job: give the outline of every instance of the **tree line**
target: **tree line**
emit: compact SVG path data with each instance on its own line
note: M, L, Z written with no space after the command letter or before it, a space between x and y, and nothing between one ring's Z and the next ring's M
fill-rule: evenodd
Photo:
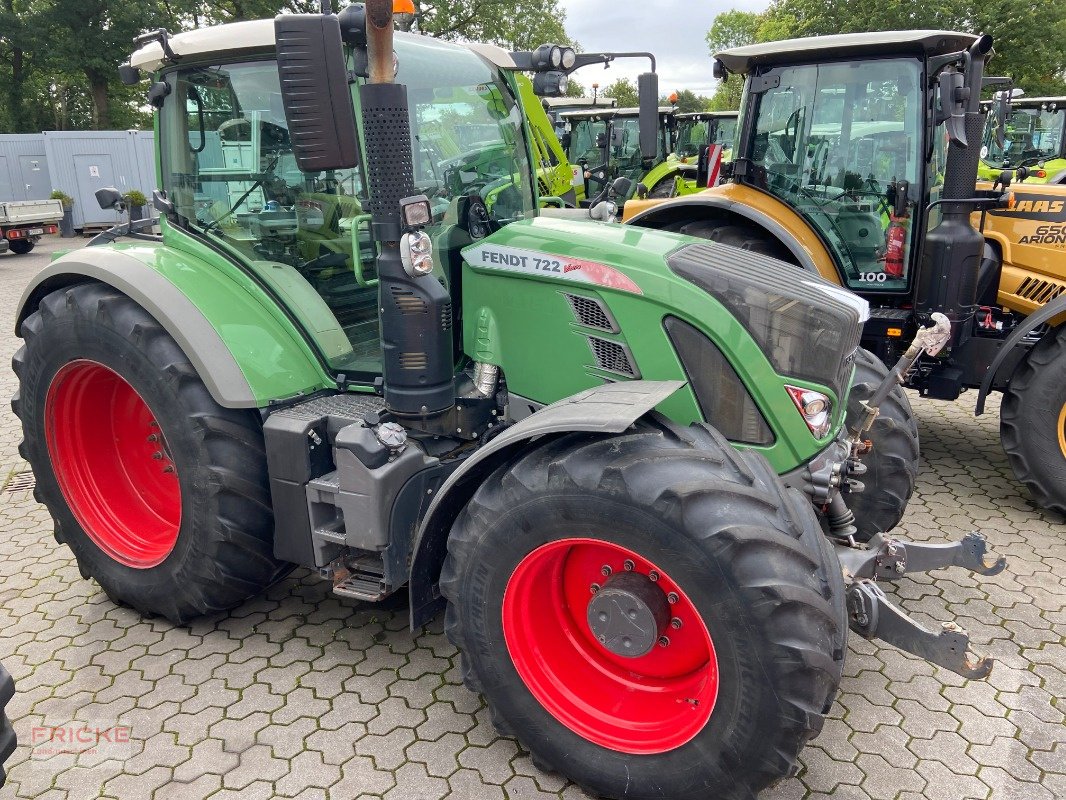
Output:
M979 3L949 0L937 4L915 0L881 0L863 5L860 12L853 0L772 0L764 12L733 10L717 15L706 37L711 55L727 48L784 39L840 33L916 29L935 29L992 34L996 54L989 65L992 74L1009 76L1030 96L1066 95L1066 3L1061 0L1032 0L1022 3L1011 0L983 0ZM715 110L737 109L743 82L735 78L720 85L711 101Z
M144 88L122 86L116 68L131 55L134 36L162 27L173 33L212 25L272 17L281 12L317 12L320 0L136 0L0 0L0 133L21 133L48 130L122 129L147 127L151 120L144 107ZM413 30L443 38L492 42L511 49L530 48L547 41L571 44L564 27L565 13L554 0L415 0L416 13L407 23Z

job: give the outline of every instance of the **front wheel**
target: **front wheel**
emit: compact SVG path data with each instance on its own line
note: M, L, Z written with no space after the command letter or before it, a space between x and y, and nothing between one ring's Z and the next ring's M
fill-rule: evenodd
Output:
M1066 326L1061 326L1044 336L1017 368L1005 392L1001 408L1001 441L1015 475L1029 490L1034 500L1040 507L1066 514Z
M20 385L11 405L22 423L25 439L20 451L34 469L38 499L46 505L55 522L56 538L71 547L83 576L95 578L110 597L147 614L160 614L175 622L230 608L268 585L287 568L272 557L273 523L261 429L252 411L220 408L175 340L140 306L110 286L86 282L48 294L21 327L25 343L12 360Z
M847 503L856 516L857 539L866 542L875 534L889 532L901 521L914 490L919 469L920 448L917 422L903 387L896 385L880 407L879 413L867 435L873 446L873 450L862 458L867 471L861 480L865 485L865 491L847 495ZM859 347L857 351L855 372L848 400L846 423L848 429L863 416L862 403L870 397L888 373L888 368L870 351Z
M462 652L464 680L487 698L497 728L520 739L538 765L560 772L594 793L623 798L747 798L794 770L799 749L819 731L841 678L847 629L841 573L806 499L783 486L761 456L737 453L721 436L702 428L676 429L662 423L612 438L572 434L533 449L482 484L453 527L440 588L449 602L445 629Z

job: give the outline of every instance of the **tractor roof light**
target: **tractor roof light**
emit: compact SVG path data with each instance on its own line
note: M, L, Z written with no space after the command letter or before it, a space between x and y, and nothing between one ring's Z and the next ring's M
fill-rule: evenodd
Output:
M816 438L821 439L827 434L830 428L832 405L829 397L820 392L800 387L786 385L786 390L796 406L808 427Z
M557 71L537 72L533 78L533 86L535 94L539 96L561 96L565 94L568 86L568 78L563 72Z

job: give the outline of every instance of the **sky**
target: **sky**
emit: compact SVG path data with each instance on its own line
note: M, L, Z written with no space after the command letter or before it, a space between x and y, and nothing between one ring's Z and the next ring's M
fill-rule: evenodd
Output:
M661 94L688 89L707 96L713 94L716 82L711 75L711 62L705 36L717 14L731 9L761 10L769 4L767 0L559 0L566 13L566 28L569 35L578 41L585 52L610 51L650 51L656 56ZM609 70L593 65L580 70L572 76L587 89L596 81L603 88L620 77L634 78L648 67L647 60L618 60Z

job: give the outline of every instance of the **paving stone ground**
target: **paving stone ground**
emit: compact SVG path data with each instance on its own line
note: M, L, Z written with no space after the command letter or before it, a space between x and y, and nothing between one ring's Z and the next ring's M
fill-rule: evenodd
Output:
M0 492L0 658L16 679L18 693L9 708L22 743L9 766L9 783L0 795L21 798L112 798L116 800L221 798L403 798L407 800L509 798L581 798L584 794L558 776L539 773L514 741L495 734L482 699L461 686L456 652L444 638L439 619L413 639L406 629L406 611L340 601L309 573L301 572L232 612L180 628L157 619L147 621L109 601L95 583L81 579L70 552L53 541L49 517L25 489ZM983 418L972 417L972 392L953 404L912 399L921 424L923 460L920 485L900 532L917 540L939 541L979 528L1011 562L1004 574L979 581L957 570L903 580L890 592L907 610L929 626L955 617L998 663L987 682L970 682L893 649L852 637L842 692L820 737L805 750L801 774L762 795L768 800L831 796L843 800L1051 800L1066 797L1066 582L1066 526L1063 519L1034 510L1012 477L997 440L998 398ZM129 726L130 742L99 747L98 752L43 757L29 746L33 727L71 722ZM63 243L53 239L29 256L0 256L0 359L6 365L19 342L11 335L14 309L24 286ZM21 433L5 402L0 417L0 483L9 486L28 470L15 451ZM6 366L0 370L0 395L11 396L15 379Z

